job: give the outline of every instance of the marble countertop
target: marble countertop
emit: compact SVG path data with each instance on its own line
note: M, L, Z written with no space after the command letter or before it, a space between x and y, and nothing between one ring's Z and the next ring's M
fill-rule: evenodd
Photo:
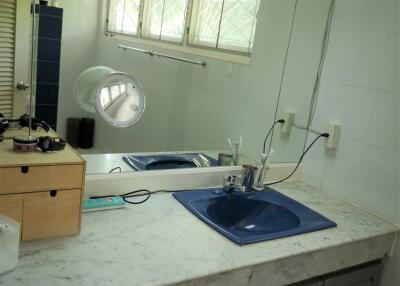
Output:
M168 194L156 194L145 204L127 207L123 209L83 214L82 233L75 237L42 240L22 244L19 267L14 271L0 276L0 285L24 286L29 285L54 286L79 285L92 286L97 285L112 286L201 285L285 285L329 272L381 258L391 250L398 227L342 201L324 194L300 182L280 185L276 189L310 207L336 222L338 227L317 232L276 240L244 246L238 246L210 228L190 213Z

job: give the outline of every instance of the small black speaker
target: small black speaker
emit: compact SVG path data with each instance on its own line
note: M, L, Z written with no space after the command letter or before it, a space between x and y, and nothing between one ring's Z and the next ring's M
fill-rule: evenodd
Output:
M82 118L80 122L79 135L79 147L83 149L88 149L92 147L93 146L94 136L95 120L91 118Z
M75 148L79 146L79 142L80 126L81 119L79 118L67 118L67 125L66 140L71 146Z

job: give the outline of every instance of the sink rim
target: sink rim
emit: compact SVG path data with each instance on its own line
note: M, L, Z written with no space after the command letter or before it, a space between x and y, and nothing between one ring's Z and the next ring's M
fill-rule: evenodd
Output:
M303 234L326 229L336 227L336 223L308 207L285 195L268 187L263 192L251 193L235 193L234 196L246 196L250 198L256 198L270 202L271 201L283 206L293 212L299 218L300 223L297 228L269 234L259 234L245 235L241 232L230 229L221 226L210 219L200 210L194 207L192 202L202 200L206 200L213 197L230 196L222 191L222 187L183 191L174 193L172 196L188 210L207 225L227 238L237 244L243 245L277 239Z

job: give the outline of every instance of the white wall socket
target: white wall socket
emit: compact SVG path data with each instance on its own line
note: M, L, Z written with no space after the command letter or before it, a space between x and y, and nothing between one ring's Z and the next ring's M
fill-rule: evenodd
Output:
M341 130L341 125L338 123L331 122L327 122L326 124L325 122L325 129L326 133L329 133L329 136L326 141L326 148L329 149L335 149L338 147L339 143L340 136Z
M283 111L282 118L286 121L282 124L281 129L281 133L284 134L290 134L293 124L294 124L295 112L287 111Z

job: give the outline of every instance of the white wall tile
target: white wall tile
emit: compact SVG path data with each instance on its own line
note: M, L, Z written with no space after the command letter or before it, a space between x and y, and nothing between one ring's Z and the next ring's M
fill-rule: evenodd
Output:
M334 83L374 89L379 89L379 81L381 74L384 69L385 49L388 38L387 34L380 33L360 32L341 32L333 31L331 34L330 46L329 46L325 64L325 68L322 76L322 80Z
M320 89L320 94L316 111L313 122L313 128L323 130L325 122L335 122L342 125L341 136L346 138L365 142L367 138L375 101L369 90L349 86L327 83L322 83Z
M379 76L379 83L378 88L381 90L396 92L400 92L400 57L399 53L400 43L400 38L398 33L389 33L385 48L384 55L383 69Z
M330 192L378 214L385 216L395 222L400 223L399 161L400 145L399 106L399 62L400 53L398 47L399 43L398 30L399 2L395 0L338 0L334 16L330 43L324 68L317 110L315 115L313 127L317 129L323 128L325 121L335 121L342 124L342 132L338 150L327 151L320 143L305 160L304 171L306 177L311 177L313 183L321 185L324 191Z
M399 106L400 94L372 91L370 92L372 105L370 125L367 127L368 131L368 135L366 143L377 147L395 152L399 150L399 136L398 138L399 122L398 118L399 110Z
M337 0L334 22L333 23L333 29L349 32L398 32L398 1L394 0Z
M289 29L291 21L293 16L295 0L261 0L259 10L257 18L257 25L262 26L268 27L274 29Z
M254 47L251 59L251 65L256 67L268 69L273 71L282 72L284 64L284 60L287 49L289 38L289 29L273 29L265 26L261 26L257 28L255 39L255 47Z

